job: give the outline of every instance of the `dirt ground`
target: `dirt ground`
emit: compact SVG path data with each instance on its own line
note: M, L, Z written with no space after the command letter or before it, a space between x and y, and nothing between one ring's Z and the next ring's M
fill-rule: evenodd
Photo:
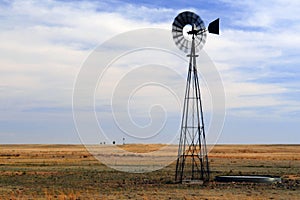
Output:
M208 185L190 184L174 184L175 162L157 171L146 173L131 173L121 172L107 167L96 159L81 145L0 145L0 199L300 199L300 145L216 145L209 154L212 181ZM253 183L220 183L213 180L216 175L269 175L282 177L282 183L265 184ZM124 145L119 147L127 151L136 152L148 152L158 150L165 145ZM177 151L177 146L173 146L171 150Z

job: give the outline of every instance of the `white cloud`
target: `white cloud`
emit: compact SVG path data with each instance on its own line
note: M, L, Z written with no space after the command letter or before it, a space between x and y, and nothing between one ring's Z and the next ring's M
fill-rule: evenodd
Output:
M5 119L9 115L12 121L16 115L26 117L26 114L20 114L24 109L39 107L71 107L71 99L73 84L81 65L93 47L117 34L135 29L153 27L170 29L173 18L178 13L175 9L157 8L151 8L126 4L126 6L110 7L104 2L91 2L61 3L53 1L13 1L9 6L0 6L0 63L0 94L1 110L5 110L1 115L1 119ZM265 1L258 3L249 1L245 2L228 1L235 7L242 10L238 16L231 16L233 27L223 27L220 36L210 35L204 48L219 69L224 83L227 99L227 108L240 108L271 107L276 108L277 116L300 109L298 101L285 99L284 95L292 93L298 86L293 83L277 82L279 83L254 82L253 80L259 78L264 79L283 74L289 75L288 71L277 72L272 70L272 66L285 64L298 66L300 62L288 57L299 52L300 44L299 26L298 1ZM257 116L257 112L246 110L247 115ZM186 68L178 69L182 75L186 73ZM171 59L168 65L174 65ZM232 111L238 114L242 112ZM116 74L123 72L119 70ZM110 79L111 83L115 79Z
M49 100L57 103L51 106L70 106L73 83L81 64L93 48L113 35L126 31L142 27L165 26L164 24L156 23L150 23L143 19L139 20L131 19L124 17L121 13L115 12L97 12L93 3L89 2L84 2L73 4L65 4L52 1L43 2L25 1L13 1L10 6L5 6L1 7L2 16L0 37L1 41L0 47L1 73L2 97L2 101L10 102L10 109L16 109L23 106L24 109L30 106L35 106L24 101L19 102L17 108L10 99L21 99L26 98L41 102L45 101L45 106L47 106ZM141 11L150 13L151 11L144 7ZM126 10L130 9L133 11L138 8L132 7L127 7ZM170 12L166 10L162 12Z
M288 118L288 111L292 106L294 110L299 110L299 101L290 99L289 95L295 95L295 89L299 84L296 77L300 77L300 73L290 72L289 70L295 71L300 65L299 60L295 59L295 53L300 51L300 40L298 32L300 31L299 20L299 16L296 11L299 6L299 1L264 1L259 3L248 1L238 2L225 0L232 5L233 9L240 10L237 15L231 16L232 22L235 26L222 28L220 36L209 35L205 48L220 70L225 86L228 108L246 108L245 112L254 117L258 116L257 111L257 107L266 107L275 110L277 116L283 115ZM285 77L288 81L291 76L295 79L288 82L280 79L280 77ZM270 112L268 117L275 117ZM231 113L237 113L237 111L232 111ZM253 110L249 110L252 106Z

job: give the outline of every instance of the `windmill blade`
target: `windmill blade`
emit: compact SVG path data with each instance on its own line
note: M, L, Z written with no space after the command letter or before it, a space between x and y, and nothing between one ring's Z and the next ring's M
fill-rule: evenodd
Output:
M208 28L208 32L214 34L218 34L219 36L219 18L215 20L209 24Z

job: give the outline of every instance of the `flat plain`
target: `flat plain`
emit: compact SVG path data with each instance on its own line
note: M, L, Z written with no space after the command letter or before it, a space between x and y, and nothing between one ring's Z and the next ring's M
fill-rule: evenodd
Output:
M84 146L78 145L0 145L0 199L300 199L300 145L216 145L209 154L212 181L208 184L174 184L175 162L159 170L146 173L128 173L115 170L106 166L89 153ZM218 175L265 175L278 176L282 177L282 183L265 184L259 183L224 183L216 182L212 179ZM164 146L159 144L147 145L130 144L117 146L127 151L140 153L154 151ZM171 149L178 150L175 144ZM114 147L107 144L107 148ZM121 156L126 158L126 154Z

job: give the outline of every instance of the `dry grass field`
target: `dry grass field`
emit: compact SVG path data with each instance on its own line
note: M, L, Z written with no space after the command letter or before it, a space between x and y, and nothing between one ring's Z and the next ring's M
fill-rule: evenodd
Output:
M175 163L157 171L137 174L121 172L107 167L90 155L84 147L79 145L0 145L0 199L300 199L300 145L216 145L209 155L212 177L219 175L271 175L283 177L283 182L274 184L242 183L220 183L213 181L206 185L186 184L174 184L174 177ZM119 147L128 151L141 153L155 151L164 145L124 145ZM177 147L173 146L174 151L177 152Z

